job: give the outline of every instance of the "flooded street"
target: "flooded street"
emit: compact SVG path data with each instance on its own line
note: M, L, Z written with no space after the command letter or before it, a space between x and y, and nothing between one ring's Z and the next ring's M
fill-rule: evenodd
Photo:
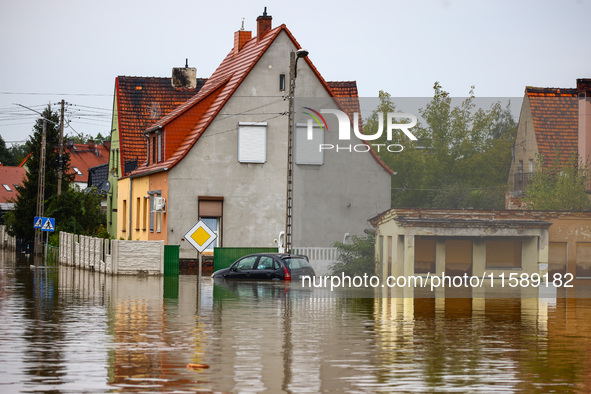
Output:
M199 306L197 277L114 277L69 267L30 269L30 261L12 252L0 252L0 392L211 392L384 392L388 391L445 392L587 392L591 391L591 299L412 299L327 297L316 289L305 289L297 284L255 282L216 284L204 277ZM210 368L188 369L186 364L205 364Z

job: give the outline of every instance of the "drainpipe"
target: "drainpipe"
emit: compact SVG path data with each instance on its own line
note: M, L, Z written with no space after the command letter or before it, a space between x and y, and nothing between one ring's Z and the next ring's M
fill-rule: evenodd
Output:
M132 184L133 180L130 176L129 181L130 179L129 194L129 232L128 239L131 240L132 222L132 197Z

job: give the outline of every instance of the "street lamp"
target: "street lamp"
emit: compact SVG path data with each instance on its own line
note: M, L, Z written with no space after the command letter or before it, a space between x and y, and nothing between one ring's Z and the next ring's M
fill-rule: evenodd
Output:
M297 63L300 58L304 58L308 56L309 52L304 49L298 49L300 50L290 52L290 74L289 97L288 142L287 182L286 205L286 223L284 249L286 253L292 253L292 219L293 197L293 148L294 122L295 122L294 109L295 81L297 77Z

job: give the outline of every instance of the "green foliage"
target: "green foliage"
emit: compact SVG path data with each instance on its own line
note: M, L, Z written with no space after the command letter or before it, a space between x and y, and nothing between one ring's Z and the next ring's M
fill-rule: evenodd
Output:
M33 240L34 236L33 221L36 213L40 157L43 125L43 121L40 117L33 128L34 132L25 144L25 150L32 153L27 162L28 171L23 182L23 186L17 188L19 196L15 203L15 209L6 214L5 219L10 234L24 240ZM42 113L42 117L49 120L46 124L45 183L45 199L57 193L57 184L59 169L57 165L59 140L59 116L57 112L53 112L49 104ZM73 175L64 175L62 181L62 188L66 189L73 179ZM64 154L66 161L64 172L69 169L69 153Z
M5 166L17 166L20 164L27 154L24 145L14 144L9 148L7 147L4 139L0 135L0 163Z
M95 190L87 189L83 191L79 191L74 185L62 191L61 195L54 195L50 197L45 216L56 218L56 232L62 231L84 235L97 236L104 233L104 229L106 224L106 216L101 207L101 197Z
M375 275L375 234L372 233L364 237L355 236L351 236L352 244L345 244L337 241L333 246L337 248L339 252L339 261L330 266L333 275L346 275L351 276L367 274Z
M590 163L581 163L578 156L573 153L565 164L561 165L561 158L557 151L555 159L544 166L544 159L542 155L537 155L535 162L535 169L528 183L523 200L529 208L539 210L574 211L591 211L591 202L585 188L591 181Z
M392 153L382 148L377 154L396 173L392 178L392 206L399 207L472 208L500 208L504 206L504 191L511 161L511 150L517 130L517 125L510 112L510 106L504 108L497 102L487 110L476 108L473 87L468 97L458 105L454 106L448 92L444 91L437 81L434 85L434 95L432 100L419 112L424 124L420 122L411 130L419 141L412 141L401 133L394 134L391 143L399 143L405 147L401 153ZM388 93L380 92L380 104L376 111L365 121L365 132L372 135L377 126L377 112L399 112ZM389 143L384 140L379 143Z

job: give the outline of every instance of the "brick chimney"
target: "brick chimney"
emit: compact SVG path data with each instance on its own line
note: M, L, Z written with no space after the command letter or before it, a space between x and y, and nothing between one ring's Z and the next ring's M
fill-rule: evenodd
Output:
M264 38L264 37L272 28L272 17L268 15L267 14L267 7L265 7L264 10L263 15L257 17L257 40L259 41Z
M171 81L172 87L177 88L189 88L193 89L196 88L197 83L196 72L196 68L190 67L188 65L188 59L186 59L186 64L184 68L172 68L172 77Z
M241 30L235 32L234 35L234 43L233 54L235 57L238 53L244 46L252 37L252 32L250 31L245 31L244 28L244 22L243 20Z
M578 150L579 156L584 162L588 160L591 164L591 79L577 79L578 107Z

